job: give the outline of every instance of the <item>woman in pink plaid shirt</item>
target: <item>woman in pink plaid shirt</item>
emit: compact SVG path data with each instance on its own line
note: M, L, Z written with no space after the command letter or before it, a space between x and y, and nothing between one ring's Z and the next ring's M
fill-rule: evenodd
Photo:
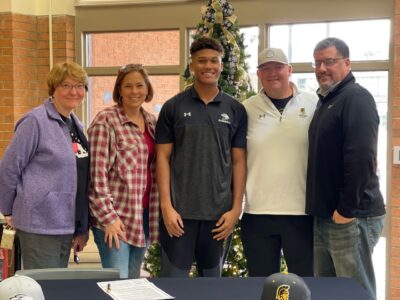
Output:
M155 162L154 137L156 117L143 109L142 104L151 101L153 97L153 88L150 82L146 71L142 65L130 64L120 68L114 87L113 98L116 105L109 107L98 113L88 130L91 160L91 182L89 196L94 238L98 247L103 267L119 268L121 278L138 278L140 274L140 269L146 249L148 244L158 240L159 205L158 192L155 179Z

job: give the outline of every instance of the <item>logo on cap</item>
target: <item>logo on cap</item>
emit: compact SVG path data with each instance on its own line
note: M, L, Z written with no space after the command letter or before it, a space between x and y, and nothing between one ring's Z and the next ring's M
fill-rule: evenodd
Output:
M267 277L264 284L261 300L300 300L298 299L307 300L311 300L311 294L309 289L303 279L297 275L292 273L276 273Z
M267 49L266 56L267 58L271 58L274 57L275 54L273 50L269 49L268 51Z
M290 286L285 284L283 285L278 286L276 293L276 295L275 299L278 300L290 300L289 297L289 292Z
M288 64L288 60L285 54L282 49L278 48L267 48L265 49L259 53L258 60L258 67L259 67L263 64L269 62L277 62L283 64Z

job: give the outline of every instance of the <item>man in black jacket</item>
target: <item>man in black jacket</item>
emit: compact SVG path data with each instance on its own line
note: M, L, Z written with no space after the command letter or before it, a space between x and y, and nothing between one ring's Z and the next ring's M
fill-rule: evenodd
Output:
M356 278L369 292L376 299L376 289L372 258L372 253L382 231L385 208L382 195L379 189L379 180L376 173L377 159L377 145L379 118L373 97L367 90L356 83L352 73L348 47L344 41L336 38L328 38L319 42L314 49L314 64L316 77L320 87L317 91L319 102L309 129L309 146L306 199L306 212L315 217L314 230L314 255L316 276L339 276Z

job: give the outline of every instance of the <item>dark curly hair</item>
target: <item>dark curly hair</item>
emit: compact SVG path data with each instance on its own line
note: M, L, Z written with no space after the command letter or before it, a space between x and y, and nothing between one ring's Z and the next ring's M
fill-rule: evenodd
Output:
M224 49L223 47L219 41L209 37L200 37L192 42L190 49L190 53L192 57L194 53L195 53L201 50L208 49L214 50L218 52L223 56L224 54Z

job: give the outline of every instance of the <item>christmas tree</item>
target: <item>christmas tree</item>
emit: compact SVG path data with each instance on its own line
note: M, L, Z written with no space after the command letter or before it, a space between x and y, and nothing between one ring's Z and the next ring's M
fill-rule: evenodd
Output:
M223 63L224 67L219 80L219 85L224 92L231 95L240 101L242 101L254 94L247 71L248 69L245 60L246 58L244 40L243 34L240 33L239 26L233 7L227 0L209 0L207 4L201 8L202 14L202 20L197 26L196 32L193 36L193 40L203 36L208 36L220 41L224 48L225 52ZM186 85L190 85L193 81L187 66L184 76L186 81Z
M196 32L193 36L193 40L203 36L208 36L220 41L224 48L225 52L223 63L224 67L219 80L219 85L223 91L242 101L254 94L247 71L245 48L243 34L240 33L237 18L234 12L233 6L226 0L209 0L206 5L201 8L202 14L202 20L197 26ZM240 237L240 222L233 231L230 249L224 267L222 276L247 276L247 269L246 262ZM160 249L159 245L152 245L148 251L144 261L144 269L148 271L152 276L158 276L160 271ZM187 66L184 75L186 87L193 83L193 79ZM190 274L192 276L196 276L195 264Z

